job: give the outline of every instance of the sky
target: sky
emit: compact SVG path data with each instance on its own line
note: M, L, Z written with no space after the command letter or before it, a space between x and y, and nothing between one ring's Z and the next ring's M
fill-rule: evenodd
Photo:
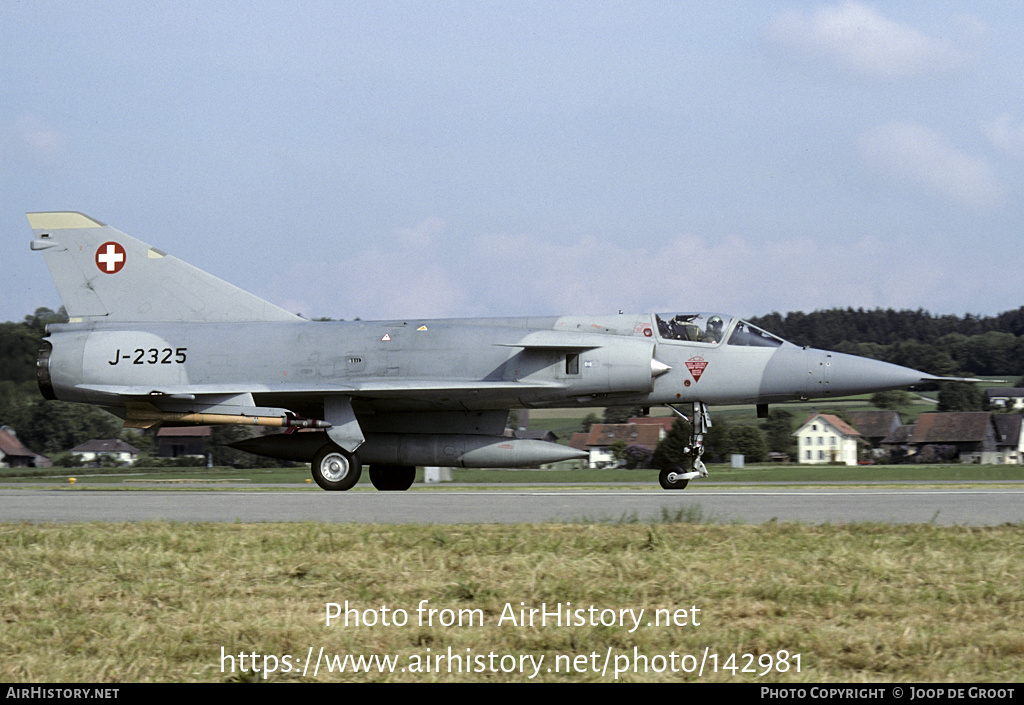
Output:
M924 309L936 314L994 314L1023 306L1024 235L1024 9L1004 1L796 2L559 2L152 1L144 3L4 0L0 19L0 320L20 320L37 308L61 305L42 258L31 250L25 211L78 210L305 317L376 319L702 311L748 316L845 307Z

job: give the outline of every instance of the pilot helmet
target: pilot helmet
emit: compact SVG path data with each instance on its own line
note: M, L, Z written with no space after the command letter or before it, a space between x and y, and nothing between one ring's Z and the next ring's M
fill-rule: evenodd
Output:
M708 321L707 330L717 333L721 333L723 326L723 321L721 317L717 315L711 316Z

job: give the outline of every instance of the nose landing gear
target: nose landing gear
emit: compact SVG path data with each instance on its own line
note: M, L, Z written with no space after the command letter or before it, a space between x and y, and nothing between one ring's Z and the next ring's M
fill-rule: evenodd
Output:
M681 490L686 488L690 479L697 477L708 477L708 472L702 460L704 450L703 441L704 435L711 426L710 414L707 405L702 402L693 402L692 418L688 417L672 405L666 405L671 410L686 421L690 422L692 430L686 450L689 456L690 469L686 470L676 464L663 469L659 474L659 482L664 489L671 490Z

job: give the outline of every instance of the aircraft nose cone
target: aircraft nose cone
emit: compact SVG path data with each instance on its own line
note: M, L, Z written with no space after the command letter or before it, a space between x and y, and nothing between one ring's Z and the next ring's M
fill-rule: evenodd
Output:
M904 388L927 381L935 377L913 369L877 360L848 354L820 351L814 351L819 354L823 368L822 385L829 396L843 396L868 393Z
M865 394L907 387L937 378L913 369L864 357L815 349L796 348L791 346L777 350L765 370L760 390L760 401L825 398Z

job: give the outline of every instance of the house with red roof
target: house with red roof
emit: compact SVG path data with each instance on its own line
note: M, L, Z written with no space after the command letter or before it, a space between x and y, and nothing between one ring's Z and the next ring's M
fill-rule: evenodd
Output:
M834 464L857 465L859 445L864 442L862 435L854 428L837 416L819 413L810 415L805 423L792 434L798 439L798 462L802 464Z
M1000 462L997 434L992 412L929 412L920 414L908 444L919 454L928 446L944 446L955 448L955 454L961 463L979 463L986 464Z
M186 456L196 456L205 457L208 452L213 429L209 426L189 426L187 427L162 427L158 429L156 438L158 456L164 458L176 458Z
M575 433L569 446L590 452L589 467L594 468L608 467L615 464L614 446L618 445L627 447L635 445L641 446L653 452L666 433L664 426L658 423L594 424L588 433Z
M18 468L51 467L52 463L49 459L33 452L24 446L18 439L14 429L8 426L1 426L0 431L0 468Z

